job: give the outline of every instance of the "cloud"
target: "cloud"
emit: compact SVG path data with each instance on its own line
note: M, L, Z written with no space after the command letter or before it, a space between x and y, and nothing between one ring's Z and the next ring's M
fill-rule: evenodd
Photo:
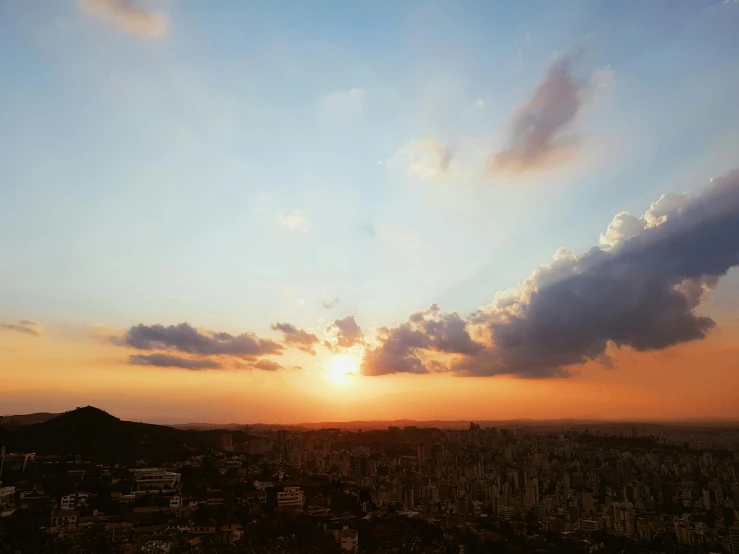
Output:
M378 347L365 353L361 371L367 375L403 372L414 373L447 370L467 375L488 376L506 374L534 378L569 376L569 367L593 360L603 362L609 345L643 351L663 349L684 342L703 339L716 324L712 319L695 314L695 310L730 268L739 265L739 170L715 180L701 196L663 195L641 218L619 213L601 238L605 248L594 247L581 256L560 249L550 264L540 266L514 290L497 294L495 300L464 320L455 314L442 315L436 306L410 316L408 322L393 329L380 329ZM439 352L454 357L447 366L423 362Z
M79 0L79 6L83 12L113 22L120 30L141 36L158 37L165 35L168 29L168 20L164 14L151 12L138 7L134 1L130 0Z
M392 158L402 158L407 159L409 166L408 170L410 175L422 180L432 181L444 178L449 172L455 153L453 149L434 137L427 137L421 140L414 141L394 154Z
M38 328L38 324L36 322L28 320L21 320L16 324L6 323L4 324L0 324L0 329L12 331L34 336L40 336L40 332Z
M134 365L141 365L161 367L173 367L191 370L214 369L218 369L222 367L220 363L207 359L192 359L164 354L153 354L149 355L130 355L128 363Z
M341 298L337 297L330 301L322 301L322 306L327 309L330 309L336 306L340 303L340 299Z
M374 238L376 235L376 229L374 225L367 223L365 223L359 226L360 231L361 231L369 236Z
M516 110L512 117L507 148L490 157L489 168L521 172L540 168L562 159L571 153L575 142L562 136L572 123L584 104L586 83L575 80L571 74L573 54L557 59L549 69L545 78L538 86L531 100Z
M648 228L654 227L666 221L669 213L678 213L694 199L688 192L681 194L663 194L656 202L652 203L648 211L642 217L637 217L625 212L618 213L609 225L605 233L600 235L600 244L607 247L615 247Z
M365 93L362 89L356 88L334 91L326 95L322 100L320 108L321 115L323 119L329 122L338 124L351 122L357 119L362 114L363 110Z
M336 320L326 328L326 333L332 333L335 339L336 346L340 348L349 348L357 344L362 344L364 340L364 334L361 328L356 322L354 316L348 316L344 318Z
M295 347L310 354L315 355L314 345L320 342L319 338L315 334L309 333L304 330L296 328L294 325L287 323L278 323L271 325L271 329L281 331L284 335L284 343L289 346Z
M310 231L312 227L310 223L300 210L294 210L290 212L283 212L278 215L278 224L292 231L301 232L306 232Z
M278 371L284 368L278 363L271 360L263 359L254 364L253 368L262 370L267 371Z
M164 350L171 349L190 354L203 355L228 355L247 359L256 356L281 353L284 347L269 339L261 339L250 333L246 333L236 336L223 332L209 333L201 332L186 323L165 327L158 324L149 326L141 324L131 327L122 339L114 339L115 343L132 347L141 350Z
M443 366L436 360L422 361L420 353L426 351L449 354L465 354L474 355L484 348L473 340L467 328L468 323L456 313L441 314L438 305L434 304L427 310L409 315L408 321L395 328L380 328L379 333L379 347L366 351L361 367L361 372L365 375L381 375L393 373L428 373L432 370L441 371Z

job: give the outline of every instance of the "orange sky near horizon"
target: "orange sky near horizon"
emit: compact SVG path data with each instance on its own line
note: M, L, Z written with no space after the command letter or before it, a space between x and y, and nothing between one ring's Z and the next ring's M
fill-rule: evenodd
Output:
M54 331L35 337L6 332L0 334L0 380L3 390L0 414L62 411L91 404L124 419L158 422L271 423L407 419L422 420L509 419L524 418L673 419L703 417L739 418L739 325L725 322L712 331L707 339L683 344L665 350L641 353L625 349L609 352L614 361L612 370L593 362L573 369L573 377L554 379L524 379L508 377L460 377L447 374L366 376L348 375L342 383L330 379L331 353L321 352L315 357L303 355L303 369L273 372L226 369L201 371L128 365L120 348L98 338L83 338Z

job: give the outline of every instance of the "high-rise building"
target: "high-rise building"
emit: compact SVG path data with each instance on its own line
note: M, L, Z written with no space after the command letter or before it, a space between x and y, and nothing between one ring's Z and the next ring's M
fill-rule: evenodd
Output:
M527 510L539 504L539 494L538 481L536 478L532 478L526 485L525 503Z
M732 554L739 554L739 525L735 525L730 528L728 533L728 537L729 549Z
M630 436L633 438L637 438L638 436L638 432L636 427L632 427L630 430Z
M233 439L231 433L225 433L221 435L221 449L228 451L233 451Z
M350 469L352 477L357 478L364 478L367 474L367 458L363 456L351 456L349 460L350 464Z

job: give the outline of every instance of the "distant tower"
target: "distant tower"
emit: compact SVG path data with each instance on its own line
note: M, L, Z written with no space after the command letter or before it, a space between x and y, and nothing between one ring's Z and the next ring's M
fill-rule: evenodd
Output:
M4 463L5 455L5 446L3 445L1 446L0 447L0 477L2 476L3 472Z
M221 435L221 449L228 451L233 451L233 439L231 433L225 433Z
M638 432L636 427L632 427L630 431L630 434L631 438L637 438L638 436Z

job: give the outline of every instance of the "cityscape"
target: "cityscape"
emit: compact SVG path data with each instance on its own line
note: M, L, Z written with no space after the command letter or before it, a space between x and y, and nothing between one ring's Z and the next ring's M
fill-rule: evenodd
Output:
M372 421L367 429L310 429L244 425L234 429L191 430L200 435L165 453L145 441L166 442L165 434L189 432L144 425L145 434L136 436L138 451L119 444L115 457L100 457L121 436L131 434L125 423L96 408L86 406L39 423L4 418L5 442L46 441L49 433L68 435L61 444L76 444L78 429L92 426L118 433L96 442L77 442L80 452L49 453L57 447L39 442L37 452L8 452L3 446L0 497L0 547L3 552L234 552L427 552L432 553L519 552L614 552L739 552L739 424L700 423L502 422L496 427L470 422L467 428L443 429L414 425L383 427Z

